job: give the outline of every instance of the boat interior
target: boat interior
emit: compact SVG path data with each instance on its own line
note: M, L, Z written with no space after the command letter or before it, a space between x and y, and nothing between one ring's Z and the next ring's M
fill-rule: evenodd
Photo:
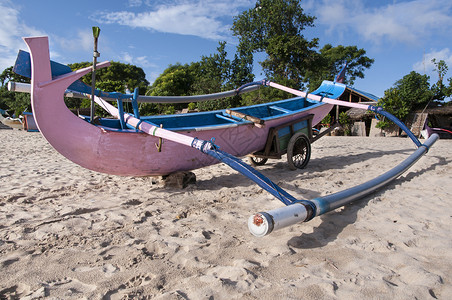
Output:
M198 129L204 127L212 128L213 127L230 127L242 124L261 122L262 124L267 120L286 116L292 114L298 113L309 108L316 105L321 105L319 102L299 97L288 99L268 103L236 108L228 110L220 110L203 112L180 114L149 116L141 117L141 120L151 123L156 126L161 126L166 129L175 130L183 130ZM128 131L133 128L122 128L120 119L101 118L99 125L106 129L113 130L119 130ZM82 116L86 121L90 120L89 116Z

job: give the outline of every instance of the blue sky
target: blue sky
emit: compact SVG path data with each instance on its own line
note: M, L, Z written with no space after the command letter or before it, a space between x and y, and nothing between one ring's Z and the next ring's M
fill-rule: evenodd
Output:
M92 61L92 26L99 26L101 30L99 42L100 61L110 60L133 64L143 68L150 83L171 64L199 61L202 55L215 53L219 41L228 41L227 52L232 60L237 41L229 29L233 21L233 17L255 5L255 1L243 0L122 0L94 1L80 0L74 1L52 0L0 0L0 70L13 65L18 49L27 49L21 38L25 36L49 35L51 59L63 63ZM366 78L355 81L355 88L380 96L398 80L413 70L431 77L430 83L437 81L437 76L433 71L432 58L444 60L452 70L452 0L373 1L365 0L309 0L300 2L306 13L317 17L314 28L308 28L304 33L307 38L320 37L320 48L327 43L346 46L355 45L366 50L368 56L375 59L375 63L365 72ZM263 75L255 68L256 79L262 79ZM452 77L451 70L445 78Z

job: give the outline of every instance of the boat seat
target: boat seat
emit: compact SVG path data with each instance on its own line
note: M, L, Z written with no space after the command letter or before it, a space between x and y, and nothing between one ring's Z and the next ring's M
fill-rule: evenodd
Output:
M285 113L290 113L293 111L283 108L273 105L271 106L269 106L269 108Z
M234 123L239 123L239 121L233 119L223 115L219 114L215 114L216 117L221 119L224 120Z
M227 115L238 120L242 121L244 120L253 122L255 126L259 127L263 127L264 123L265 123L264 120L261 119L257 117L246 114L241 112L228 109L226 109L225 112Z

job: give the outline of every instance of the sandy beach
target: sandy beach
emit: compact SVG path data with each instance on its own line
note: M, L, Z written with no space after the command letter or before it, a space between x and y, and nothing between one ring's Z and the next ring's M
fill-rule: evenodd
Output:
M452 295L452 140L441 140L406 173L381 190L354 203L303 223L283 229L263 238L254 237L249 233L246 223L250 215L282 206L280 202L241 175L223 164L195 170L197 181L184 189L168 188L155 178L137 178L113 176L92 172L72 163L56 152L39 133L29 133L17 130L0 130L0 266L0 299L226 299L449 299ZM312 145L312 158L305 170L290 171L285 160L271 160L258 170L299 199L308 199L342 190L377 176L406 158L416 147L405 138L325 137Z

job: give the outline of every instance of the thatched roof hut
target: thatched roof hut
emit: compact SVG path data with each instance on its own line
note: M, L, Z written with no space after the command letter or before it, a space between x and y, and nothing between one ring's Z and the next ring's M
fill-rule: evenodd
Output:
M374 113L367 110L365 110L357 108L351 108L346 112L347 114L350 118L350 120L355 121L359 120L362 121L369 118L373 118L374 117ZM370 105L374 105L377 103L373 102L361 102L361 104Z
M423 112L428 114L428 121L431 127L448 128L452 128L452 105L448 104L450 105L446 105L439 107L428 108L423 111ZM420 113L422 111L420 111L416 113Z
M347 85L344 92L339 98L339 100L350 102L365 104L370 105L375 105L378 100L378 97L374 95L354 88ZM337 120L340 113L345 111L350 116L351 120L362 120L361 116L362 117L366 117L366 111L364 110L354 108L350 109L347 107L340 107L336 106L335 114Z

